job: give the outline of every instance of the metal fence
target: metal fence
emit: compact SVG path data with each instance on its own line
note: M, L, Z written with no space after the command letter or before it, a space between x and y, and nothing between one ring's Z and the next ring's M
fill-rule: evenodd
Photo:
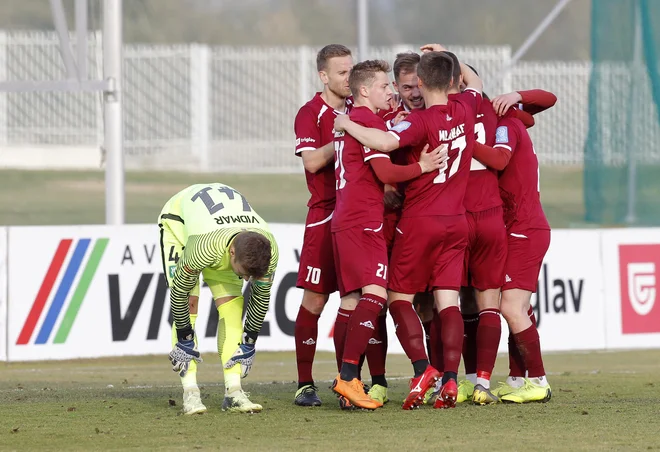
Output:
M302 164L294 155L293 120L298 109L321 88L315 68L316 47L213 47L191 44L174 46L149 46L127 45L124 49L124 124L126 167L136 169L168 169L225 172L299 172ZM477 68L485 83L485 89L491 96L514 89L544 88L557 94L559 103L539 119L531 132L542 163L548 165L581 165L588 122L588 87L590 67L589 62L527 62L518 65L498 83L492 83L511 59L510 47L453 47L459 57ZM0 146L84 146L99 149L103 139L102 105L99 93L0 93ZM0 80L46 80L64 76L55 34L40 32L0 32ZM100 76L102 59L100 33L90 37L89 65L91 74ZM417 49L417 44L370 49L370 58L382 58L392 62L397 52Z

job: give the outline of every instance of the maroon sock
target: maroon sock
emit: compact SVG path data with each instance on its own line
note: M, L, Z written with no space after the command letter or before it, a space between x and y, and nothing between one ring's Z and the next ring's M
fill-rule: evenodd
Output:
M433 318L431 322L430 335L430 343L431 345L429 353L430 361L432 366L442 373L444 370L444 361L442 340L441 336L442 324L438 312L433 308Z
M525 376L525 364L516 344L513 333L510 333L508 339L509 368L510 369L509 374L510 377L514 377L521 378Z
M444 373L450 373L457 374L460 362L462 349L464 330L463 320L458 306L451 306L440 311L439 316L442 324L441 328L441 332L444 360Z
M497 309L486 309L480 312L477 333L477 363L476 367L477 377L482 378L490 379L495 364L501 333L501 326L500 311Z
M299 383L309 384L313 384L312 370L318 336L318 320L320 316L312 313L301 305L295 322L294 333L296 348L296 357Z
M464 333L462 350L465 372L467 374L473 374L477 372L477 359L478 355L477 348L477 338L479 323L479 314L462 314L464 329Z
M541 352L539 335L536 326L532 325L527 329L514 335L515 341L522 357L526 368L528 372L528 378L534 378L546 375L545 374Z
M533 309L530 304L530 306L528 310L528 315L532 323L536 328L537 324L537 320Z
M390 304L389 309L395 324L396 334L408 358L413 362L421 360L428 360L424 345L424 331L418 316L413 307L412 303L404 300L396 300Z
M353 311L347 310L339 307L334 327L334 332L333 337L335 349L338 372L341 370L341 366L344 350L344 346L348 328L349 320Z
M382 310L386 303L385 299L373 294L366 293L362 295L359 302L349 321L348 330L346 336L346 342L342 361L350 364L359 365L361 358L367 347L369 340L372 336L375 330L377 322L377 317Z
M368 363L371 377L385 375L385 369L387 350L388 345L387 338L387 333L386 314L378 316L373 334L369 341L366 351L366 356Z

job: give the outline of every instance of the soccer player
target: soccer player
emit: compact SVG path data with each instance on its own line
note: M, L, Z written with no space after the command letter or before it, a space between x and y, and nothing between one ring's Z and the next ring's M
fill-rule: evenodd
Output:
M255 345L269 306L272 283L278 260L277 244L267 224L251 207L247 200L234 188L218 183L191 185L176 194L165 204L159 217L161 252L164 273L170 290L170 301L173 318L173 349L169 355L175 372L179 373L184 390L183 401L183 414L204 413L206 409L201 400L196 378L197 364L202 361L196 343L194 329L198 308L200 273L211 290L218 312L218 353L223 366L225 394L221 410L233 412L260 412L263 406L250 401L239 380L247 376L255 356ZM247 305L245 325L242 324L244 301L242 293L243 280L252 282L250 297Z
M520 403L550 400L552 393L545 374L536 324L530 319L531 295L535 292L542 263L550 243L550 228L542 208L540 199L539 170L538 160L531 140L525 126L516 116L515 109L511 109L499 120L494 147L478 144L475 148L475 157L484 164L499 171L499 186L504 205L504 217L507 233L508 253L505 265L505 283L502 288L501 311L507 322L523 364L529 378L508 377L506 383L493 391L502 401Z
M394 165L387 154L364 146L352 137L338 131L335 135L335 171L337 199L332 224L333 244L342 308L348 308L355 311L350 317L340 373L333 383L333 391L347 398L354 406L367 409L374 409L382 406L384 401L366 394L362 383L357 376L360 359L373 335L378 317L386 305L387 293L388 259L387 248L383 231L383 184L407 181L441 167L440 149L436 149L432 153L422 152L419 161L406 166ZM388 64L381 60L368 60L353 66L349 80L355 103L350 115L352 120L361 125L386 130L383 120L376 115L377 110L387 108L392 95L387 74L390 69Z
M344 130L360 141L363 145L387 152L400 147L417 146L416 151L408 153L409 161L418 157L420 144L428 142L431 147L446 145L449 151L448 166L436 172L428 173L409 183L406 189L402 218L397 227L403 232L396 237L390 263L390 275L388 300L390 312L397 327L397 335L407 355L412 361L415 374L410 383L411 390L404 404L404 408L417 406L422 403L424 395L439 377L438 371L429 365L424 346L422 327L411 303L415 293L426 291L427 286L433 289L436 308L441 319L444 363L443 385L435 407L454 407L457 393L456 379L460 360L463 336L463 324L458 305L458 290L461 284L464 252L467 241L467 225L463 203L474 144L474 124L481 99L482 82L466 65L456 66L448 52L429 52L422 55L418 68L418 78L427 109L414 112L388 132L360 126L344 116L335 119L335 130ZM462 76L467 88L462 94L459 88Z
M297 287L304 289L302 301L295 323L295 337L298 378L298 389L295 395L294 404L302 406L321 406L312 374L312 370L318 336L318 321L331 293L337 290L331 231L331 221L335 205L335 190L333 124L335 117L339 114L347 113L352 103L348 79L353 62L350 50L343 45L331 44L322 48L317 55L317 70L324 87L323 91L317 94L297 112L294 125L296 140L296 154L302 157L308 189L311 195L308 205L308 211L298 274ZM335 326L335 345L338 363L340 363L343 350L343 339L350 313L340 309Z

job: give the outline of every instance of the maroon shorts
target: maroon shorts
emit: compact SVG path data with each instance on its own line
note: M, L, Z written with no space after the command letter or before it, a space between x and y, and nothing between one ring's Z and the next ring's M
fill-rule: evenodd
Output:
M397 228L402 232L396 236L390 262L390 274L389 289L395 292L410 294L436 289L459 290L462 279L464 254L467 243L468 229L465 214L455 216L431 216L425 217L403 218L399 221Z
M465 254L463 280L462 286L470 286L479 290L496 289L501 288L505 281L505 274L504 269L507 252L507 235L503 217L503 207L499 206L479 212L466 213L468 225L468 243Z
M400 212L395 212L391 213L386 213L384 217L383 228L383 234L385 239L388 252L388 255L390 255L392 250L394 241L397 234L397 225L399 221L400 217Z
M508 231L508 253L505 266L505 283L501 290L519 289L536 292L538 280L544 257L549 247L551 234L550 230L538 229L529 229L531 230L512 232Z
M324 294L329 294L337 291L337 280L335 271L331 227L332 210L320 209L310 209L307 216L303 243L296 286L305 289Z
M375 284L387 288L388 261L386 244L382 229L382 223L368 223L332 233L337 279L341 298L368 285Z

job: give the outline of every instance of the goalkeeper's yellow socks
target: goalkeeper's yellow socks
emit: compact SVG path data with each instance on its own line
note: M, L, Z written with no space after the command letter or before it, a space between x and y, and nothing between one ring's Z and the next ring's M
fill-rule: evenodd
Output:
M188 371L184 377L181 377L181 381L184 391L190 389L197 388L197 380L196 376L197 372L197 364L193 359L189 365ZM172 331L172 346L174 347L178 341L176 330L176 326L173 322ZM196 321L198 314L190 314L190 321L193 328L194 329ZM197 338L195 335L195 345L198 346Z
M242 341L243 327L242 322L243 302L243 297L241 296L221 305L217 308L219 317L218 326L218 333L217 337L218 351L223 366L224 379L226 394L230 394L241 390L241 367L239 363L228 369L224 368L225 364L232 356Z

